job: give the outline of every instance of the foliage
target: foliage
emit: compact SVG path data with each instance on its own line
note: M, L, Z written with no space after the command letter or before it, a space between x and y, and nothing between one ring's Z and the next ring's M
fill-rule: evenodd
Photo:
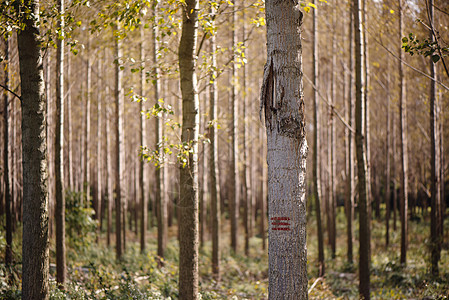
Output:
M67 241L69 248L76 252L84 249L95 241L95 232L97 227L97 223L93 218L95 211L91 208L86 206L84 194L68 190L65 197L66 203L66 211L65 216Z
M441 59L440 52L444 58L449 55L449 46L442 47L437 41L431 41L428 39L420 40L411 32L408 37L402 37L402 47L406 53L408 53L413 56L415 54L422 55L426 57L430 56L433 62L436 63Z

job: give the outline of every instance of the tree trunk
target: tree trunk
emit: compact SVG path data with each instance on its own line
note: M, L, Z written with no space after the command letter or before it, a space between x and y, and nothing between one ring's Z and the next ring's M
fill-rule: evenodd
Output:
M114 120L115 118L116 154L116 168L115 172L116 192L116 198L115 202L116 208L116 255L118 260L121 259L123 247L122 246L122 226L126 226L125 222L122 225L122 209L124 194L124 187L125 153L123 117L124 109L124 97L122 87L122 71L120 68L120 64L122 57L122 53L121 40L116 36L115 53L116 60L115 71L115 113ZM119 25L118 27L114 30L119 30Z
M399 53L400 61L398 62L399 72L399 87L400 91L399 100L400 128L400 142L401 150L400 148L401 162L401 182L400 197L401 203L400 207L401 217L401 246L400 263L406 265L406 257L408 244L408 240L407 236L408 232L408 172L407 133L407 120L406 95L404 73L402 61L404 60L404 50L403 52L400 44L399 46ZM399 8L399 39L402 39L403 33L403 0L398 0Z
M331 254L332 258L336 258L336 189L336 144L336 129L333 109L330 113L330 130L331 138L330 136L331 144L329 145L330 155L330 185L329 189L330 197L330 205L331 225L332 233L330 236L332 237L331 242ZM332 22L333 26L332 39L332 59L331 82L331 102L332 110L334 106L335 108L337 96L336 95L335 78L336 66L336 39L335 35L336 27L336 10L332 14Z
M348 129L346 129L347 145L347 170L346 193L347 193L345 205L347 224L347 260L351 265L353 262L353 230L354 206L354 153L354 133ZM354 77L353 73L354 67L353 59L354 51L354 41L353 37L354 31L354 14L352 13L353 7L353 3L350 4L349 25L349 76L347 108L347 118L348 124L352 127L354 124L354 114L353 95Z
M140 159L138 167L139 167L138 173L139 177L139 194L138 194L140 201L140 248L143 254L146 250L146 237L148 217L147 200L145 196L145 184L146 180L145 175L145 163L143 159ZM139 137L141 146L146 145L146 129L145 120L146 118L143 112L146 110L143 99L145 91L144 92L145 80L145 74L143 70L140 73L140 95L142 98L139 104L139 106L141 117L139 125L139 130L140 134ZM141 67L145 69L145 53L144 40L145 40L143 28L140 28L140 36L141 40L140 47L140 53Z
M231 100L232 102L231 107L232 111L231 132L231 138L232 142L230 180L231 178L230 197L230 206L231 234L231 247L233 252L237 254L238 246L238 231L240 200L240 185L238 163L238 120L239 116L238 111L237 93L238 95L237 86L238 74L235 59L235 48L237 44L237 34L236 30L237 24L236 0L232 1L234 3L231 22L232 32L232 39L233 59L231 79Z
M97 97L97 145L96 162L97 174L96 193L97 191L95 206L96 216L98 223L97 242L99 239L101 234L102 222L103 190L103 186L102 182L103 178L102 155L103 151L102 146L102 109L102 98L101 91L99 88L99 94ZM101 61L98 57L98 70L100 73L101 67ZM101 78L99 78L98 85L100 86L104 86L100 81Z
M67 105L67 115L66 124L65 128L67 128L68 135L67 140L68 162L67 161L68 166L67 179L70 189L73 191L75 188L73 172L73 160L72 137L72 130L73 132L72 125L72 93L70 90L70 85L68 85L68 92L66 97ZM70 79L71 73L71 63L70 56L72 55L70 51L68 51L67 56L67 60L65 64L67 71L67 75Z
M386 221L385 219L386 225L386 246L389 247L390 229L391 202L391 171L390 173L391 165L390 157L391 139L391 116L390 112L391 108L390 91L390 72L389 63L387 63L387 67L386 74L387 72L386 85L386 107L387 105L386 112L386 116L387 120L386 121L387 125L386 136L386 182L385 186L386 196Z
M302 79L301 36L302 13L294 1L266 1L267 36L267 62L265 66L261 95L261 109L264 111L268 150L267 155L269 184L268 188L269 214L269 299L307 299L306 208L305 188L306 158L308 149L305 137L304 105Z
M261 163L261 180L260 184L261 188L261 198L260 203L261 209L260 216L261 214L260 221L260 233L262 240L262 248L265 252L267 241L267 233L266 235L267 225L266 227L267 219L267 171L266 160L262 158L266 157L266 144L264 140L264 132L261 126L259 133L260 141L262 142L262 146L260 150L260 155L262 160Z
M251 171L250 158L250 145L247 141L250 134L249 121L250 120L249 115L250 115L247 111L251 104L248 103L246 78L247 74L245 62L242 65L242 98L243 108L242 113L244 126L243 133L243 139L242 143L244 147L243 152L244 159L243 168L244 166L243 175L243 183L245 202L245 254L249 256L249 241L252 235L252 227L253 222L252 213L253 208L252 203ZM242 33L243 47L245 47L246 30L245 25L245 11L243 11L243 17ZM246 48L242 48L242 53L246 58Z
M217 74L217 66L216 53L217 49L216 42L216 32L210 37L210 42L212 62L212 70L210 78L210 95L209 116L210 120L209 129L210 148L209 149L209 174L210 194L212 221L212 272L215 279L218 283L220 280L220 228L221 220L220 197L219 199L220 191L218 165L218 144L217 133L218 111L218 103ZM214 21L217 12L211 4L210 11Z
M48 213L47 209L48 193L47 177L48 177L47 161L45 101L42 59L39 39L40 35L39 28L39 0L25 2L28 4L21 4L20 11L29 11L34 15L24 19L24 29L18 33L18 44L20 68L22 109L22 148L23 182L23 206L22 293L23 299L49 299L49 254L48 231Z
M186 164L180 168L180 194L179 213L180 217L179 224L182 224L179 229L180 244L179 267L179 298L188 300L193 299L198 299L198 245L199 241L198 224L198 150L199 104L197 89L195 49L197 42L198 18L199 2L195 0L186 0L186 4L182 10L183 19L182 26L182 33L178 51L179 58L180 80L182 96L182 143L188 144L191 151L187 154L186 160Z
M320 130L320 120L318 86L318 80L319 78L318 73L319 67L318 48L319 44L318 35L318 9L314 9L313 12L313 81L315 87L314 92L314 103L313 112L314 131L313 138L314 142L313 147L313 178L315 206L317 222L318 246L318 261L319 265L318 274L319 278L325 274L324 247L324 243L321 216L321 206L320 202L321 200L320 173L319 171L321 167L319 158L320 140L318 137ZM314 4L316 5L317 0L314 0Z
M64 43L62 39L57 39L56 86L56 112L55 121L56 125L55 140L55 174L56 188L55 192L56 208L55 212L56 230L56 268L57 274L56 278L58 285L62 288L64 288L66 273L65 244L65 206L64 183L64 125ZM64 32L64 0L58 0L58 10L61 15L58 21L58 27Z
M162 157L162 162L160 162L161 166L156 169L156 197L158 214L157 212L157 224L158 248L157 255L163 258L167 243L168 221L168 216L165 180L166 180L166 166L163 165L166 158ZM159 46L158 37L158 28L157 24L154 24L153 29L153 58L155 79L154 82L154 90L155 104L161 98L160 93L161 87L160 85L158 61L158 50ZM163 123L161 118L156 118L156 150L163 142ZM153 7L154 11L155 21L158 17L158 9L156 1Z
M439 268L438 264L440 259L441 247L440 225L441 227L440 196L440 159L439 152L440 148L438 144L439 140L438 135L438 112L436 102L436 84L434 80L430 80L430 135L431 147L430 151L431 155L431 235L430 239L431 243L431 272L433 276L439 276ZM433 0L429 0L427 5L427 11L429 18L429 22L433 28L434 18L434 13ZM430 74L432 78L436 79L436 66L430 58ZM431 30L430 35L430 42L434 42L435 40Z
M4 130L4 136L3 155L3 173L5 205L5 233L6 237L5 258L5 264L8 268L12 261L13 257L12 248L12 200L10 187L9 160L9 153L8 149L9 145L9 123L8 100L9 102L8 92L4 92L4 106L3 110L4 124L3 122ZM4 72L4 86L9 89L9 76L11 63L9 60L9 47L10 43L8 39L4 41L5 45L5 53L4 66L2 69Z
M90 48L90 39L88 36L87 47L86 75L86 93L85 116L84 139L84 149L83 153L84 155L84 159L83 190L85 194L85 198L86 202L84 206L89 207L90 203L90 186L91 182L90 157L90 149L91 119L91 81L91 77L92 69L91 65Z
M356 151L357 161L358 183L359 205L359 240L360 244L359 249L359 291L360 297L366 300L370 300L370 243L369 216L366 178L366 161L364 137L365 131L363 127L364 123L363 119L364 115L364 89L363 66L363 40L362 29L360 0L355 0L354 5L355 41L355 66L356 100L355 111L356 133Z

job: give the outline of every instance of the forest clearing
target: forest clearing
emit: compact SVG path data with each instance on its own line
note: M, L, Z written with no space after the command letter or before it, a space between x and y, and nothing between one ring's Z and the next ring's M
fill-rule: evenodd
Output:
M449 299L449 173L448 145L449 69L449 3L445 0L167 0L35 0L13 1L0 0L0 114L0 299L424 299Z

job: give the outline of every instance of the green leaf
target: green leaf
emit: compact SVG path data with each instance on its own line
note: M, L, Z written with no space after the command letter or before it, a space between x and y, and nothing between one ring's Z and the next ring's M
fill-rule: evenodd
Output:
M432 58L431 56L433 62L436 63L440 60L440 56L435 54L433 56L432 54Z

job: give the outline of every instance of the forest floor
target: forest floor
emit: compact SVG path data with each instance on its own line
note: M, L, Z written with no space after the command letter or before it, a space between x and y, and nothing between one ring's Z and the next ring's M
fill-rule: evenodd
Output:
M137 236L129 230L126 252L121 262L117 263L113 247L107 247L104 232L98 244L93 240L87 240L73 248L68 248L67 256L68 266L68 283L65 291L57 290L55 282L55 263L54 243L51 243L51 299L177 299L178 263L178 246L175 227L171 227L165 259L161 260L155 255L157 247L156 228L151 228L148 233L148 249L146 254L141 254ZM429 253L428 248L429 224L415 217L409 224L409 247L406 267L399 265L400 239L399 221L397 230L391 232L391 240L389 248L385 247L384 224L373 219L372 224L372 245L371 292L372 299L449 299L449 259L447 245L441 253L440 278L433 278L429 272ZM224 233L221 240L222 250L221 270L222 276L220 283L215 282L211 275L211 243L207 240L200 251L200 292L203 299L266 299L268 286L267 271L268 260L267 251L263 251L261 239L256 236L251 239L249 257L244 256L242 248L237 255L231 255L229 247L229 235ZM309 218L308 229L308 261L309 289L313 285L308 299L358 299L357 259L358 255L357 229L355 230L354 259L355 264L351 265L346 262L345 220L342 210L338 215L338 238L336 258L330 258L330 250L326 246L326 277L317 280L317 250L315 218ZM4 265L0 265L0 299L20 299L20 263L14 266L14 276L11 283L6 280ZM14 237L15 253L20 253L20 237L17 233ZM4 238L0 232L0 251L4 251ZM243 233L240 245L243 249ZM445 226L446 234L449 230L449 226ZM112 242L116 239L113 235Z

